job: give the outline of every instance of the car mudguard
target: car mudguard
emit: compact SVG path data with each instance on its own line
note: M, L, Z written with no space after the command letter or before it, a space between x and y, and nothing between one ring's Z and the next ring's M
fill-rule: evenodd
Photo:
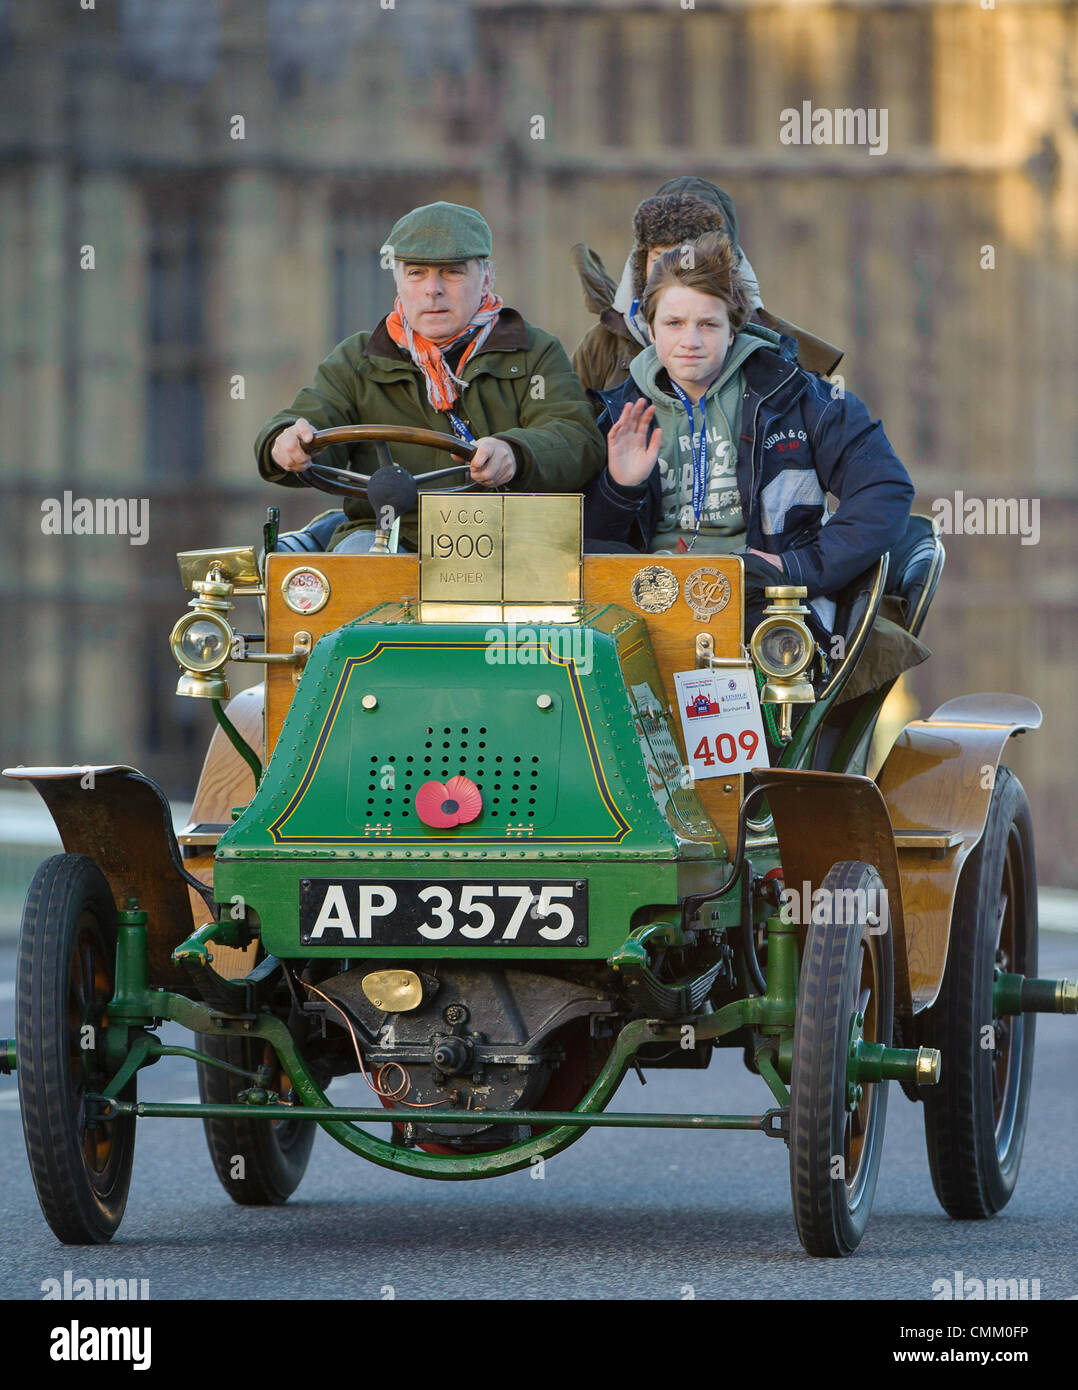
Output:
M910 962L914 955L904 912L898 855L885 801L875 781L865 776L793 769L761 768L752 770L757 783L765 787L778 838L785 887L800 895L801 911L797 917L802 948L811 916L811 894L818 890L833 864L843 861L863 861L877 868L887 893L888 918L894 937L895 988L895 1014L909 1018L914 1010Z
M1033 700L1012 694L984 693L955 698L938 707L929 718L907 723L876 777L894 829L901 879L903 906L910 947L910 974L914 1013L931 1005L938 995L946 964L953 908L962 866L983 835L996 773L1007 741L1015 734L1040 726L1043 713Z
M183 870L167 798L157 784L133 768L120 765L70 767L15 767L4 770L4 776L30 782L46 802L67 853L86 855L96 863L108 882L119 909L133 895L148 914L148 971L151 988L189 987L189 978L170 963L172 950L194 930L188 890L189 881Z
M944 703L929 718L910 722L900 734L875 780L843 774L770 768L753 770L757 781L766 787L778 835L785 885L802 893L805 881L817 889L831 865L840 860L862 860L876 866L886 887L894 940L896 1017L907 1018L930 1006L938 996L946 964L952 913L961 867L983 834L996 770L1009 737L1041 724L1042 710L1029 698L1001 693L962 696Z

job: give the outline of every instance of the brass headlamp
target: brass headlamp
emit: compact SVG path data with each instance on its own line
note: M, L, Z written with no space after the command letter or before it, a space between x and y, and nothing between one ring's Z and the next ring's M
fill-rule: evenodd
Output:
M182 671L176 694L205 698L228 699L229 684L220 672L232 655L235 634L224 614L234 609L231 600L233 586L218 564L210 565L205 579L191 583L196 595L188 604L189 611L178 620L170 635L170 648Z
M197 595L187 604L190 610L177 621L170 635L170 648L182 671L176 694L221 700L229 697L229 684L221 672L229 660L271 665L280 664L293 666L293 679L297 682L313 644L308 630L294 633L292 653L253 653L247 650L247 637L238 638L225 615L235 607L231 600L234 592L262 598L266 597L253 548L230 548L182 552L177 555L183 583ZM286 580L286 584L302 572L294 571Z
M764 617L753 633L750 644L753 661L767 678L761 693L761 703L779 705L779 738L785 743L792 738L792 705L815 703L815 693L808 675L817 645L802 617L810 610L799 601L808 597L804 586L781 585L765 587L765 595L770 601L764 612Z

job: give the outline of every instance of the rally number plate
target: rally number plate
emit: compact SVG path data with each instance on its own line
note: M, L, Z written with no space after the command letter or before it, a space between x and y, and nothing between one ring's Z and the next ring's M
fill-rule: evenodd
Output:
M373 880L319 878L301 880L299 910L300 940L305 945L437 946L486 947L587 946L587 879L546 881L473 881L400 878Z

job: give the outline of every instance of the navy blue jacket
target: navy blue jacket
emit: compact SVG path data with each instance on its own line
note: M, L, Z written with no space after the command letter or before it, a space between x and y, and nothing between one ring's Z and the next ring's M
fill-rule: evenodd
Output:
M851 393L833 398L831 384L771 349L761 348L747 358L742 369L745 385L736 472L746 530L746 547L781 556L788 580L807 587L809 599L834 595L903 537L915 489L878 421L873 421L863 403ZM646 551L661 515L661 490L657 465L645 483L630 488L615 483L606 467L587 489L584 506L584 534L587 540L625 542ZM605 408L597 424L605 438L626 403L644 398L632 376L618 387L598 393ZM839 499L839 508L828 516L825 499L828 491Z

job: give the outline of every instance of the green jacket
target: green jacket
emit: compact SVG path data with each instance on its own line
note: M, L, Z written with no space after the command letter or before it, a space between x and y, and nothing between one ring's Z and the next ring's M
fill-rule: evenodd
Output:
M543 492L582 492L605 464L605 447L565 352L555 337L527 323L514 309L504 309L481 350L465 363L462 378L466 383L454 407L476 438L492 435L509 441L517 460L517 471L509 486L513 490ZM316 429L349 424L386 424L427 428L453 437L447 418L430 405L420 369L390 339L383 319L372 333L358 333L340 343L318 367L313 384L300 391L289 408L274 415L259 434L254 447L260 473L267 480L289 486L303 486L297 475L281 469L271 460L272 441L281 430L302 416ZM373 445L328 447L318 455L318 462L371 474L378 465ZM421 446L392 444L394 460L414 474L452 466L449 453ZM342 504L350 522L335 533L330 548L359 525L370 525L374 515L366 500L345 499ZM414 545L418 517L414 512L402 521L402 534Z

